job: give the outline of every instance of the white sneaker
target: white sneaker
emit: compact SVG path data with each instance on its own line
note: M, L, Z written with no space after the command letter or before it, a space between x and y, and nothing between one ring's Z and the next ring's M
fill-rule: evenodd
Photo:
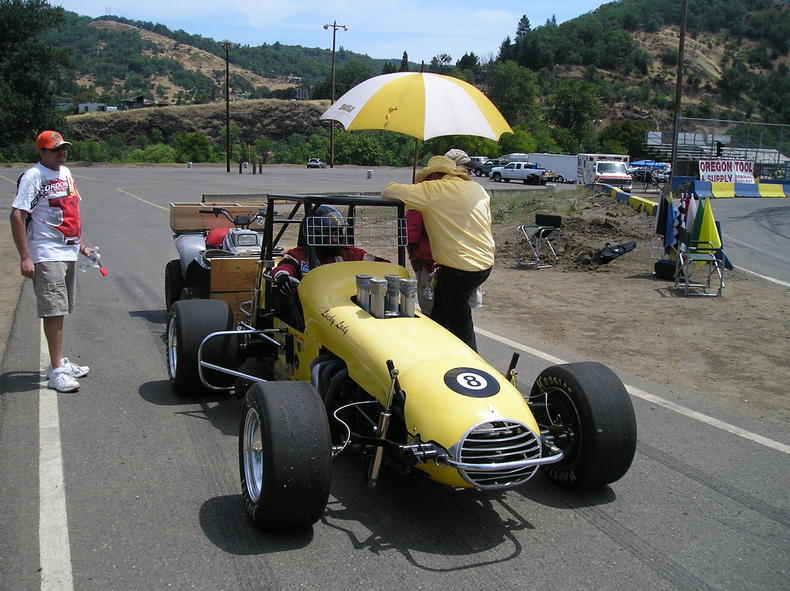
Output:
M74 392L78 390L80 386L78 381L73 376L69 374L66 368L62 367L50 371L50 375L47 386L59 392Z
M89 373L90 367L88 366L81 366L69 361L69 359L64 357L61 361L61 369L65 370L67 374L74 378L81 378L85 376ZM52 376L55 370L49 368L48 373L48 377Z
M61 362L61 367L65 368L70 375L75 378L81 378L87 375L90 370L90 366L81 366L75 363L69 361L69 359L64 357Z

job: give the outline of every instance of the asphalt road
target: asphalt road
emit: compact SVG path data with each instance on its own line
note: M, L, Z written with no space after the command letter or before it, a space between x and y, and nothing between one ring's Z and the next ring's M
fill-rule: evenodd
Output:
M375 169L368 180L365 169L266 169L262 175L229 175L219 169L123 168L75 168L81 192L87 241L100 245L110 275L80 274L78 312L66 322L66 351L75 360L93 367L78 393L57 396L40 386L41 341L30 282L24 284L2 367L0 405L0 588L13 591L31 589L391 589L396 588L678 590L786 590L790 560L790 438L785 426L722 408L708 407L691 395L618 371L631 390L639 427L639 442L633 466L625 478L594 494L572 495L538 476L519 489L504 493L451 490L418 477L386 477L373 491L363 484L357 458L342 458L335 463L330 502L325 515L308 534L272 536L256 531L246 520L240 503L237 460L239 401L220 397L189 401L175 397L168 386L164 361L163 268L175 254L168 216L169 201L197 201L201 194L379 190L388 179L409 182L409 169ZM515 344L484 332L479 339L482 355L503 370L514 348L521 348L520 374L524 388L547 363L578 358L562 350L546 351L524 333ZM753 244L736 229L751 214L717 201L715 213L724 226L725 242ZM787 220L787 205L770 199L771 219ZM787 241L786 224L775 233Z

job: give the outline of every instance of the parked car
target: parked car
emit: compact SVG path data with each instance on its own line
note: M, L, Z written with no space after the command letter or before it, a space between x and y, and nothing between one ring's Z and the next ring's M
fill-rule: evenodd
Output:
M509 161L505 159L501 158L496 158L487 160L482 167L482 175L489 176L492 168L501 166L505 166Z
M485 164L489 159L487 156L470 156L470 162L464 165L469 169L477 176L482 176Z
M320 160L320 158L309 158L307 162L307 168L324 168L326 167L326 163Z
M665 169L656 168L652 169L642 168L634 168L630 173L634 182L655 183L666 183L669 179L669 175Z

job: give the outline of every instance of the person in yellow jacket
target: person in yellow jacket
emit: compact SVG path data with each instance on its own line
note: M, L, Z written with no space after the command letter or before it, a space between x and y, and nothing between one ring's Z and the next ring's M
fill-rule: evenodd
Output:
M433 156L416 176L416 184L388 183L382 192L382 197L402 200L407 207L421 212L430 241L433 255L438 267L432 319L449 330L476 351L476 342L471 309L469 303L470 295L489 277L494 261L495 246L491 226L490 197L483 187L471 180L466 170L458 167L453 160L444 156Z

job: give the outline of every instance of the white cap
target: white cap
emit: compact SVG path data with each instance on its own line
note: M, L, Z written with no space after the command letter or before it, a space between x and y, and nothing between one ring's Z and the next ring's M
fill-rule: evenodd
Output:
M455 162L457 166L462 166L470 162L471 159L465 151L458 149L450 149L445 155L445 157L449 158Z

